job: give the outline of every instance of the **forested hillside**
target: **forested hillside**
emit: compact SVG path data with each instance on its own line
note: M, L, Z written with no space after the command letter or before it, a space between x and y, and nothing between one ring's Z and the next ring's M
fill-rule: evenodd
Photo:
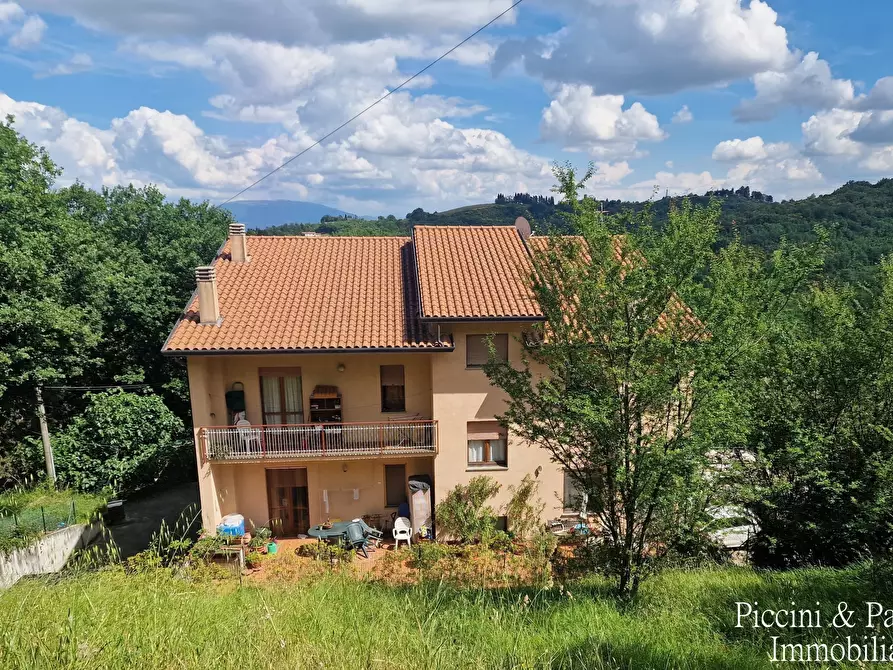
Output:
M726 243L736 234L746 243L770 251L776 248L782 239L797 242L814 240L816 226L825 227L831 235L831 252L826 262L826 271L835 277L858 283L870 281L881 257L893 251L893 179L884 179L874 184L863 182L851 182L832 193L800 200L774 201L771 195L751 191L746 187L734 190L728 189L689 197L693 204L704 205L714 197L722 201L722 224L721 243ZM285 225L255 232L266 235L298 234L311 231L333 235L408 235L413 225L511 225L518 216L528 217L537 233L566 229L562 205L549 196L518 194L507 196L499 194L494 203L468 206L442 212L427 212L418 207L401 219L392 216L369 220L341 217L324 217L320 224ZM603 201L605 212L613 214L650 208L658 222L665 219L669 209L682 199L665 197L651 202Z

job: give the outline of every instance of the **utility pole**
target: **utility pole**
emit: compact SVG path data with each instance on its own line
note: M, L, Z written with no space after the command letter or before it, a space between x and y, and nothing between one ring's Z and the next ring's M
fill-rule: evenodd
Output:
M53 454L50 439L42 393L42 388L38 385L36 389L37 409L43 446L48 479L52 486L55 486L56 480L56 475Z

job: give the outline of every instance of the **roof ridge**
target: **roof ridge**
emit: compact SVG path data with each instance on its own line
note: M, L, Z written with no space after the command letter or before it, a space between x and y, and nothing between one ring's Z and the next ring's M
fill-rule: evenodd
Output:
M443 225L435 224L417 224L412 227L415 228L438 229L460 229L464 230L475 229L515 229L515 225L488 225L476 224L472 225L450 224Z
M343 239L358 240L381 239L411 240L411 237L407 235L335 235L320 234L316 235L249 235L249 240L265 239L270 240L297 239L312 239L316 240L323 239Z

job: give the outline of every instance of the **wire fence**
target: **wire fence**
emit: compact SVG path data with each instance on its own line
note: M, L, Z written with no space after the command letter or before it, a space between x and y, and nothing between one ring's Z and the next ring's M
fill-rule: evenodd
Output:
M27 507L21 510L10 512L0 517L0 546L4 541L34 537L75 524L78 518L78 512L76 501L72 500L55 504Z

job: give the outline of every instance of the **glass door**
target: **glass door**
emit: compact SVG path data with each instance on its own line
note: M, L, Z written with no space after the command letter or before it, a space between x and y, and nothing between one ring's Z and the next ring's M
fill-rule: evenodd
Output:
M309 528L309 497L306 468L297 469L266 469L268 505L270 517L270 527L275 536L293 536L306 533Z

